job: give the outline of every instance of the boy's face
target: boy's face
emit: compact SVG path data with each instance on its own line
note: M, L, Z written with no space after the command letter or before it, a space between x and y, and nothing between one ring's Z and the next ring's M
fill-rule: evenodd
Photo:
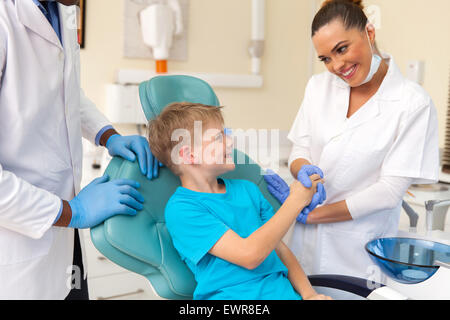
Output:
M184 150L183 161L186 164L196 165L201 171L211 175L218 176L227 172L234 170L235 166L233 158L233 142L232 137L226 135L222 124L217 122L212 121L208 123L202 123L202 133L201 140L194 134L193 143L194 149L188 151L188 148Z

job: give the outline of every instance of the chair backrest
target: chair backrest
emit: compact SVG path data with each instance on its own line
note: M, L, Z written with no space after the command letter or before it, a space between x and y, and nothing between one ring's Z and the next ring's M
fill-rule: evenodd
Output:
M191 299L196 285L194 277L188 267L181 259L173 244L165 224L164 213L165 205L180 183L179 179L164 167L160 169L159 178L150 181L141 174L138 164L130 162L120 158L113 158L106 171L112 179L128 178L138 181L141 186L139 190L145 199L144 209L133 217L121 215L112 217L96 227L91 229L91 238L96 248L112 261L125 268L142 275L147 278L158 295L168 299ZM140 99L146 116L149 121L159 114L165 106L171 103L185 101L217 106L219 102L212 88L205 82L196 78L184 76L161 76L140 84ZM261 174L261 168L244 154L235 149L234 154L236 166L235 170L221 177L228 179L245 179L253 182L258 185L263 194L276 211L280 205L270 194L267 190L267 186Z

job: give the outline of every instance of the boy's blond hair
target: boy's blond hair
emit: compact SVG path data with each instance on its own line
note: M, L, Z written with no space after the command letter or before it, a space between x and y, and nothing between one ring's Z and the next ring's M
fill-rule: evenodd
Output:
M180 175L177 165L173 163L171 156L172 150L180 141L172 141L172 135L175 130L180 129L188 130L193 137L194 125L194 121L201 121L204 125L213 121L223 124L224 120L221 111L221 107L205 105L197 103L183 102L178 102L171 104L164 108L160 115L149 122L148 131L148 137L150 148L154 156L175 174Z

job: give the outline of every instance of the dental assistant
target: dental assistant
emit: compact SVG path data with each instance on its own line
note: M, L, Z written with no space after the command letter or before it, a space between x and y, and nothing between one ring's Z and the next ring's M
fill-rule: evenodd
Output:
M375 44L375 29L368 21L360 1L333 0L325 3L317 14L312 25L312 39L319 58L325 65L328 71L312 77L307 85L303 102L288 137L293 142L293 149L289 159L289 167L293 176L303 182L311 174L318 173L325 178L324 190L317 192L317 198L310 208L301 213L295 226L290 247L308 274L336 274L360 277L366 279L374 274L373 264L364 248L367 242L375 238L396 236L398 227L402 199L409 185L435 183L438 179L439 162L437 113L432 100L421 86L404 78L391 55L381 55ZM268 180L272 194L282 202L286 187L275 177Z
M142 208L143 196L138 192L139 184L131 180L109 181L107 175L97 179L80 191L82 167L82 136L97 145L105 146L112 156L120 156L131 161L137 160L143 174L150 178L157 175L158 165L151 153L145 138L138 136L123 137L116 132L110 123L80 89L80 48L77 42L77 31L74 25L76 0L41 1L35 0L2 0L0 4L0 299L55 299L74 298L87 299L86 271L83 266L80 238L76 229L90 228L117 214L133 215ZM75 276L82 276L82 287L71 288L72 268Z

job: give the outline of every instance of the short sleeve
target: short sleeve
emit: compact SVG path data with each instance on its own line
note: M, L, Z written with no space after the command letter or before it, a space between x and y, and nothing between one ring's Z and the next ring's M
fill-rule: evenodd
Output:
M189 260L196 265L202 259L229 228L219 219L200 204L193 202L194 200L181 200L169 201L166 207L165 212L166 225L171 236L175 247L182 257Z
M260 215L262 220L264 224L273 217L274 213L275 214L272 206L269 202L264 196L257 185L251 182L247 181L246 182L248 186L249 184L250 190L250 194L252 198L258 199L259 205Z
M260 210L261 216L263 223L265 223L271 219L275 213L272 206L271 205L265 198L261 192L259 192L260 198Z
M311 142L311 132L310 119L308 115L308 111L310 103L309 93L311 85L311 80L306 89L303 101L299 111L288 135L288 139L293 143L293 148L289 158L289 168L291 163L297 159L302 158L307 160L311 163L311 156L310 152Z
M400 125L399 133L396 138L382 165L381 176L395 176L413 178L412 184L428 184L437 182L439 178L439 156L438 127L437 112L430 98L429 102L413 111L409 113L405 120Z

